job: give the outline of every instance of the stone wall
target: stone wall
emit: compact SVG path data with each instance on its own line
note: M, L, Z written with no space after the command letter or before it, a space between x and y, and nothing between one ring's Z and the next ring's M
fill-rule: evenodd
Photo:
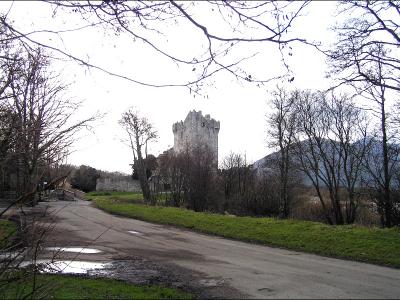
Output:
M184 121L174 123L172 128L174 135L174 151L178 153L184 151L189 146L199 145L203 144L207 145L212 152L217 162L218 156L218 135L220 128L220 122L213 119L208 114L203 116L201 111L196 112L195 110L189 112Z
M129 192L141 192L140 184L138 180L134 180L129 176L125 176L127 177L113 178L101 178L97 179L96 187L96 191L108 191Z

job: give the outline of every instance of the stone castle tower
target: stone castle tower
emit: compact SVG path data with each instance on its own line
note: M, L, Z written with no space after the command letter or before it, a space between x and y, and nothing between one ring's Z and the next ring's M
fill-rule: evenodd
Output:
M189 112L184 121L181 121L173 124L174 142L174 146L173 148L175 152L180 152L185 150L188 146L195 145L199 145L203 144L207 145L213 154L217 163L218 157L218 135L220 128L220 122L213 119L207 113L204 117L201 111L196 112L195 110Z

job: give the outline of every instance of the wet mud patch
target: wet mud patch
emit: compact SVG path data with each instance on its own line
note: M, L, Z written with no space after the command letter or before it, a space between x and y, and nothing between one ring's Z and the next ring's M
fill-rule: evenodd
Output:
M230 286L229 280L215 277L211 277L203 273L183 268L173 264L165 264L148 260L140 257L132 256L121 256L119 259L107 264L104 269L96 270L95 275L103 277L121 280L134 284L143 285L154 284L169 287L178 288L184 291L194 294L196 298L205 299L240 298L245 298L247 296Z
M156 285L166 287L177 288L181 290L192 294L198 299L222 299L245 298L249 297L230 286L230 280L218 277L212 277L200 272L188 269L169 263L155 262L141 257L131 256L115 256L113 261L106 261L100 262L73 260L63 260L41 259L36 261L42 273L56 273L95 278L106 278L119 280L138 285ZM24 267L28 267L32 265L32 261L26 261L19 266Z
M204 264L225 264L226 262L214 259L208 259L202 255L188 250L180 249L150 249L134 248L122 249L122 251L126 253L128 257L130 253L138 257L145 257L150 259L153 261L167 263L172 260L192 261Z

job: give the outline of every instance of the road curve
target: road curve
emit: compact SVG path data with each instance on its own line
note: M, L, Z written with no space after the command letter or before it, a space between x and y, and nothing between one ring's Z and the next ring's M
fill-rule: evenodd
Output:
M55 229L50 233L46 242L48 245L67 246L89 246L104 250L102 254L83 255L85 260L102 261L109 261L124 255L133 255L168 265L175 265L181 268L204 275L203 283L218 286L219 281L229 285L238 293L234 295L240 298L340 298L400 298L400 270L368 264L324 257L281 249L247 243L195 233L190 231L111 215L94 207L88 201L78 201L74 202L63 202L41 203L36 209L44 209L46 205L56 223ZM231 298L233 293L224 295ZM82 259L82 255L77 259Z

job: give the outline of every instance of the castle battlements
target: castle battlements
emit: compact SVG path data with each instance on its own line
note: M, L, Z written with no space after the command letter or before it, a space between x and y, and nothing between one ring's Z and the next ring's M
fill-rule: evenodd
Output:
M207 114L203 116L201 111L196 112L195 110L191 111L190 111L184 121L177 122L173 124L173 132L184 131L187 127L189 125L199 125L196 127L204 127L208 129L211 129L215 131L219 131L220 127L220 122L215 120L216 119L211 118L209 114Z

